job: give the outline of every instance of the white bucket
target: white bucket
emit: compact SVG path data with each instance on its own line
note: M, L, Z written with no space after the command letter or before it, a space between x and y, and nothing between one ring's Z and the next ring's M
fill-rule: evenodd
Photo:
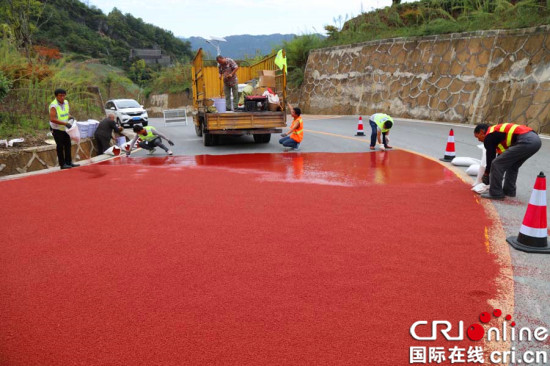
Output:
M124 136L120 136L122 137L117 137L116 140L116 145L120 147L122 147L126 142L126 137Z
M212 98L214 102L214 105L219 113L225 113L226 111L226 102L225 98Z
M86 138L90 136L89 131L89 123L87 122L76 122L80 135L81 139Z

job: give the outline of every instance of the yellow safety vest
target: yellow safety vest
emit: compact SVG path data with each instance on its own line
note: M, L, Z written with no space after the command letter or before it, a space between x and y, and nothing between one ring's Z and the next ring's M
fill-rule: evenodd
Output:
M389 131L389 129L385 129L384 127L384 123L389 120L390 121L393 123L393 120L389 115L381 113L377 113L372 116L373 117L375 118L371 119L376 123L379 128L380 128L381 132L385 133Z
M69 111L69 104L67 100L64 101L63 105L60 105L57 100L58 99L53 99L55 100L51 102L48 110L51 110L51 108L55 108L56 109L57 117L58 120L63 122L67 122L69 119L70 114ZM50 125L52 129L56 129L61 131L65 131L66 127L63 125L55 124L50 121Z
M509 123L505 123L489 127L487 134L495 132L501 132L506 133L506 138L497 145L497 153L500 154L504 152L508 148L512 145L512 140L513 136L526 133L532 131L532 128L527 126Z
M150 141L154 140L154 139L159 136L153 134L153 127L151 126L145 126L144 129L146 130L147 134L145 135L139 135L139 139L140 138L144 141Z
M289 137L299 143L303 140L303 121L301 116L294 120L292 124L296 123L297 121L298 125L291 133Z

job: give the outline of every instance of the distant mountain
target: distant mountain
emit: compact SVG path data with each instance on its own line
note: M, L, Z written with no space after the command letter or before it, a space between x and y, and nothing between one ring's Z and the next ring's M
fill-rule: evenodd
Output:
M284 40L288 41L293 39L296 36L293 34L273 34L269 35L237 35L224 37L227 42L220 42L221 55L236 59L243 59L247 57L252 58L258 53L262 55L270 54L275 49L280 48ZM211 45L206 42L204 38L196 37L184 38L180 37L181 40L190 42L194 54L200 48L209 53L212 58L216 55L216 49Z

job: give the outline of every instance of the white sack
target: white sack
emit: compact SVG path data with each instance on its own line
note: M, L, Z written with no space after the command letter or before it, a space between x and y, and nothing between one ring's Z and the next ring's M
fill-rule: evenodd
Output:
M116 156L120 155L121 150L118 146L114 145L115 146L111 146L111 147L102 153L109 155Z
M452 161L451 163L456 166L466 166L468 167L473 164L480 164L481 162L480 160L468 157L455 157Z
M16 143L20 143L25 141L24 138L14 138L16 139L12 139L6 144L10 147L11 147Z
M486 164L486 149L485 149L483 144L480 144L476 146L482 150L482 156L479 170L475 181L472 186L476 186L482 182L482 178L485 172Z
M80 141L80 134L79 129L77 125L74 120L71 120L72 126L71 128L66 130L66 131L69 135L72 141L79 143Z
M467 167L466 173L471 176L475 176L477 177L480 168L480 164L472 164L468 169Z

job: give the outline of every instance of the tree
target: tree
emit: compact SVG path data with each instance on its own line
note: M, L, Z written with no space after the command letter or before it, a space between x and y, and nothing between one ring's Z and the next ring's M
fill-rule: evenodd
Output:
M11 82L5 77L1 71L0 72L0 101L7 95L9 91L11 86Z
M15 38L18 47L25 49L27 57L30 58L33 41L33 35L38 29L40 27L39 22L43 12L46 1L42 2L37 0L0 0L0 15L7 23L11 29Z

